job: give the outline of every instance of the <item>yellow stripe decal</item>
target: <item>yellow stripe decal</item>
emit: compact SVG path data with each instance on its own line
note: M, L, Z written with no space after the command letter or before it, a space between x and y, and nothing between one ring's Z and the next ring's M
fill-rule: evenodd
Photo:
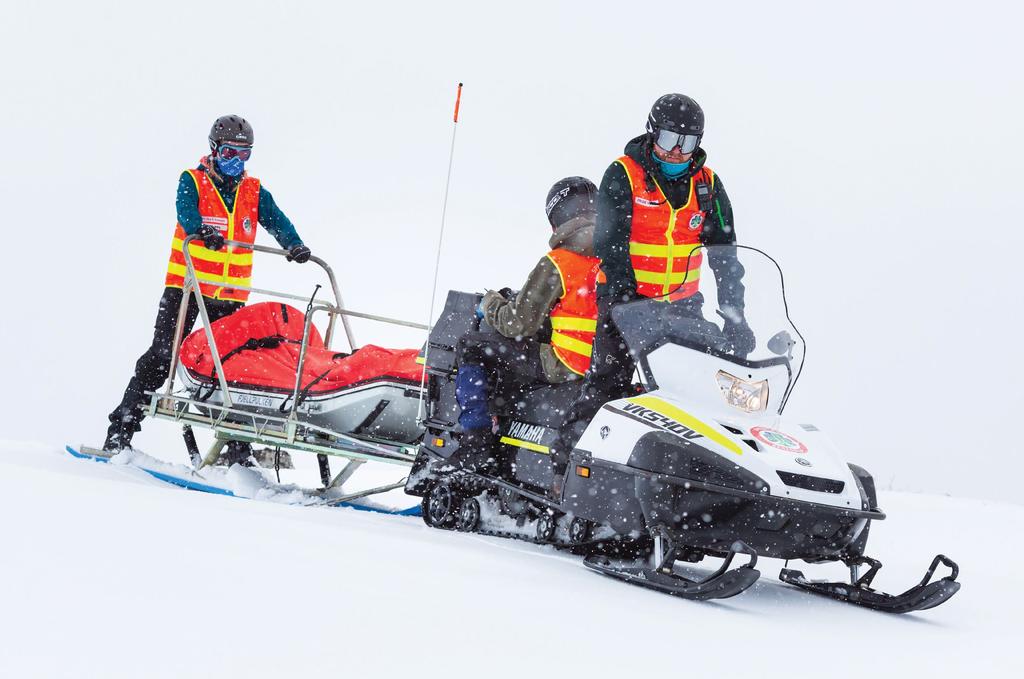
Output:
M743 451L738 444L714 428L679 408L659 398L652 396L639 396L627 400L671 418L724 447L737 455L742 455Z
M591 358L592 352L592 345L582 341L553 331L551 341L552 346L562 348L572 352L586 356Z
M527 441L520 440L505 436L501 436L500 442L505 444L523 448L544 454L549 454L550 450L549 447Z
M596 320L592 319L560 316L561 317L551 317L552 330L576 331L587 332L596 332Z

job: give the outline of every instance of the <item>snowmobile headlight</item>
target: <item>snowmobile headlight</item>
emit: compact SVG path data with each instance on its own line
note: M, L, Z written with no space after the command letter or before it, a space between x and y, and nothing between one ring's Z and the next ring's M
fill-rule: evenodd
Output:
M752 382L737 377L724 371L720 370L716 376L719 386L726 401L731 405L747 412L755 412L765 410L767 406L768 396L768 380Z

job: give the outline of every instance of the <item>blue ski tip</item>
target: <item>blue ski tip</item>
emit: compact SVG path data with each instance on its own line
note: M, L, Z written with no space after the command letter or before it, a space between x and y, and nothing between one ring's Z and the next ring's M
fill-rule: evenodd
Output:
M100 456L78 451L69 445L66 445L66 451L73 456L80 459L88 459L104 463L109 462L109 458Z
M136 464L129 468L138 469L163 482L188 490L243 499L250 499L234 494L231 490L205 484L149 469ZM400 510L345 502L335 506L350 508L355 510L388 515L417 517L422 515L419 504ZM108 463L110 458L103 455L78 450L69 445L65 445L66 451L75 458L92 460L97 462Z

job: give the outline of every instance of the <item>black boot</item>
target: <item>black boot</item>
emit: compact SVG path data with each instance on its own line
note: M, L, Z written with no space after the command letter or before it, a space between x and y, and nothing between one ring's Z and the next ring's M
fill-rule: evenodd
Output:
M131 442L135 433L141 430L141 411L128 405L119 407L107 417L111 423L108 429L102 449L107 452L116 453L125 449L131 449Z
M497 471L499 465L496 456L496 436L488 429L476 429L465 431L461 436L458 449L447 460L449 464L469 471L485 473Z

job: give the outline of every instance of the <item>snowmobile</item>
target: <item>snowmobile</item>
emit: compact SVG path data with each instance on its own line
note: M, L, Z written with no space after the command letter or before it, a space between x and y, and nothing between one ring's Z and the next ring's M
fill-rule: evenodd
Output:
M417 349L393 350L371 345L357 347L347 318L356 317L425 330L427 325L345 310L333 270L318 256L309 258L326 273L334 301L319 299L320 284L308 299L289 293L249 287L244 289L275 299L249 305L211 324L198 284L223 284L197 275L188 246L194 237L185 240L186 274L168 378L163 389L149 393L143 417L182 424L183 439L193 468L186 479L168 478L184 487L207 487L202 470L223 460L225 447L233 442L262 445L261 457L278 471L288 465L289 451L316 454L323 487L310 492L325 504L338 505L405 486L405 479L357 493L345 493L342 487L365 462L378 462L410 468L423 430L416 417L421 401L423 370ZM184 339L184 324L190 295L198 306L201 327ZM208 452L200 454L193 427L211 429L215 438ZM229 240L226 245L284 257L287 251ZM113 454L82 445L72 454L106 462ZM330 348L339 318L348 343L347 352ZM322 337L313 321L316 314L327 314L326 332ZM343 458L348 463L333 476L329 457ZM307 302L304 312L279 300ZM149 473L167 476L161 470L145 468Z
M615 306L611 315L637 365L636 393L607 401L587 426L565 465L556 465L549 454L565 412L579 388L578 383L521 385L499 376L490 400L497 423L497 471L454 464L461 434L455 391L457 343L468 333L493 333L475 314L480 295L452 291L427 343L426 431L405 491L421 498L423 520L432 527L527 539L583 553L586 568L631 583L688 599L717 599L737 595L758 580L757 557L846 564L851 582L815 582L796 569L783 568L780 578L794 587L893 614L926 609L943 603L959 590L958 565L946 556L936 555L921 582L896 596L870 587L881 563L865 554L871 523L884 519L871 474L846 460L818 427L781 416L801 374L806 343L789 317L781 268L767 253L745 246L698 247L699 293L678 300L671 289L660 299L645 298ZM756 338L752 351L741 353L724 333L721 319L741 312ZM745 287L745 310L713 303L727 266ZM689 576L684 565L707 557L723 558L720 568L703 578ZM948 576L932 580L940 563L951 569Z

